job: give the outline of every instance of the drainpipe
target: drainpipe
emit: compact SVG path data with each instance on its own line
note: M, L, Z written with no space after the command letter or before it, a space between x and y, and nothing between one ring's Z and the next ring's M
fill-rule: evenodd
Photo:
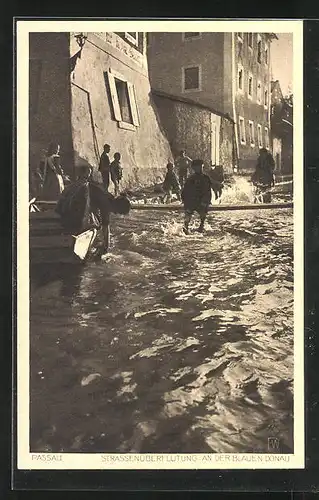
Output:
M236 65L235 56L235 34L236 33L232 32L232 97L233 117L234 121L235 141L235 146L237 165L236 165L238 170L239 166L239 153L238 132L237 124L236 109L235 101L237 82Z

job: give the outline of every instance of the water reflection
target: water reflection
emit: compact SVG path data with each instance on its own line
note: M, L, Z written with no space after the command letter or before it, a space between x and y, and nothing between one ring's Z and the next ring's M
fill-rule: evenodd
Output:
M113 249L107 261L89 265L42 282L32 293L31 316L31 382L32 450L103 452L267 452L268 437L280 437L281 452L292 451L293 361L293 329L292 210L214 213L209 216L206 234L183 235L181 214L134 213L127 219L119 217L113 221Z

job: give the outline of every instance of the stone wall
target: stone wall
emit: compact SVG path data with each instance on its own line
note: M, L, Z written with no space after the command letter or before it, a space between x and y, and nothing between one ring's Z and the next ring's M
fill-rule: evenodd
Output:
M152 182L171 157L170 146L159 122L150 92L150 85L148 75L146 56L131 47L126 48L125 41L115 34L105 34L105 38L100 34L86 33L87 38L81 54L71 78L72 100L72 132L76 166L86 162L94 167L96 179L100 179L97 170L99 157L103 150L103 144L108 143L111 147L111 160L115 152L121 152L124 172L123 181L123 187L131 187L140 184ZM121 128L119 122L115 119L108 79L108 72L122 75L124 79L134 86L135 97L139 116L139 126ZM75 54L78 48L75 38L71 36L71 55Z
M192 158L201 158L208 167L211 163L211 111L198 105L180 101L171 97L167 97L154 92L154 98L160 119L170 143L174 158L176 158L181 150L185 150L188 156ZM221 121L219 145L220 164L224 166L226 172L232 172L233 168L234 140L234 126L232 122L222 116Z

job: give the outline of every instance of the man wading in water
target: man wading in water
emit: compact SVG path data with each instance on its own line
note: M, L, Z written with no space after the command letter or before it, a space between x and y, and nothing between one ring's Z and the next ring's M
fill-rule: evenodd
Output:
M175 164L176 166L179 179L179 183L181 187L182 189L184 185L188 176L190 166L191 166L192 162L191 158L187 157L184 150L180 151L180 155L176 160Z
M61 216L61 223L65 230L71 234L78 234L93 227L102 229L103 239L103 245L99 250L99 255L108 252L110 241L109 229L110 219L110 213L123 214L128 214L130 210L130 202L126 197L122 196L116 198L111 194L105 191L96 183L91 180L92 168L84 166L79 168L79 173L77 181L63 191L56 207L56 212Z
M200 217L200 225L197 230L199 232L204 232L204 225L208 211L208 208L211 202L211 182L209 177L203 173L203 161L199 159L192 161L192 168L195 173L188 178L182 191L181 197L184 204L185 214L184 225L183 230L185 234L189 234L189 223L194 212L198 213Z
M257 162L255 171L251 177L251 181L256 189L256 198L260 197L262 199L262 203L271 203L271 195L270 191L271 187L275 185L274 172L275 167L275 163L273 158L270 152L268 152L266 148L261 148L259 156Z

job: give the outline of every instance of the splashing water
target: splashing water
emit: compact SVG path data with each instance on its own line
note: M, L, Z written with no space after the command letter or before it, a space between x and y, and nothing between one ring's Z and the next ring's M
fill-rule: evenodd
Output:
M247 179L243 177L234 177L235 183L230 186L226 185L223 191L221 199L221 203L226 204L238 204L253 203L254 199L253 190L251 183Z
M31 304L31 450L35 452L79 451L84 452L213 453L268 453L268 436L280 437L281 453L291 453L293 449L293 337L292 210L272 210L209 212L204 236L194 232L188 237L182 233L183 213L161 212L133 212L128 218L112 218L112 252L107 262L90 263L73 275L66 274L52 283L44 284L33 293ZM234 187L224 190L231 202L247 201L250 186L246 180L238 178ZM195 216L192 228L199 223Z

